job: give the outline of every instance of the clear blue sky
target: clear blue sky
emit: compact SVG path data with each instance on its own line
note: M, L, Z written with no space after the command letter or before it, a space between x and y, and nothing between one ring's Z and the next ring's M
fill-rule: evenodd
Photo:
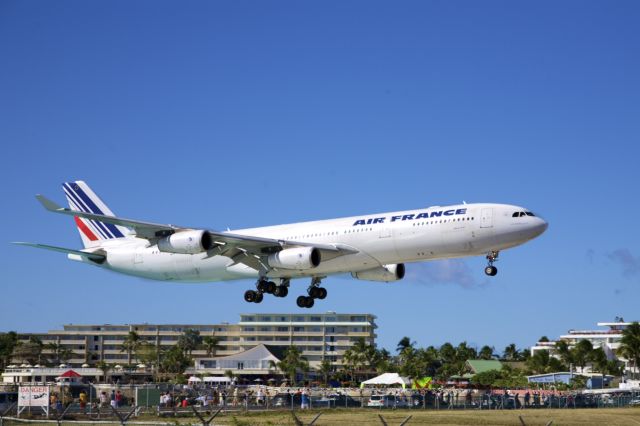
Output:
M23 1L4 0L0 5L0 119L3 241L1 245L0 330L45 331L70 323L198 323L237 322L241 312L296 312L295 295L303 292L307 282L295 281L288 299L266 298L261 305L246 304L241 297L252 281L187 285L153 282L119 275L66 260L64 255L11 246L10 241L32 241L79 248L79 237L70 219L46 213L32 196L41 192L63 203L60 182L84 178L118 215L152 221L218 229L248 227L466 202L514 203L534 210L551 222L547 233L531 243L502 253L496 278L485 278L482 258L408 265L409 278L389 285L333 277L325 281L330 296L311 311L368 312L378 315L379 344L392 350L405 334L425 346L465 340L474 345L491 344L500 352L511 341L524 348L543 334L553 338L572 328L588 328L617 316L640 320L639 165L640 147L640 4L636 1L506 1L306 2Z

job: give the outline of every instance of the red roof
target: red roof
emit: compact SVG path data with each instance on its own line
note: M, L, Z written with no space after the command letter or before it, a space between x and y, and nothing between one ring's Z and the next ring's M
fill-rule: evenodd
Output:
M82 377L81 375L76 372L72 370L69 370L59 376L60 377Z

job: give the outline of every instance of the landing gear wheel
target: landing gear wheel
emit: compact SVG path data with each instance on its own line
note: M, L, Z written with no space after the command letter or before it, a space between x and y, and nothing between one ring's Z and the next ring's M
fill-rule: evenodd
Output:
M309 288L309 292L308 292L310 297L315 299L316 298L320 298L321 292L322 294L321 289L320 287L314 287L316 286Z
M244 300L247 302L251 303L255 301L257 297L258 293L257 292L252 290L249 290L245 292L244 296Z
M274 294L276 290L277 287L275 283L271 281L270 281L266 283L266 287L265 292L270 294Z
M296 300L297 306L301 308L305 308L306 306L306 296L299 296Z
M326 298L327 294L327 292L326 288L321 287L317 289L320 290L320 293L317 298L322 300Z
M306 296L299 296L296 301L298 307L305 308L309 308L313 307L314 303L314 299L312 297Z
M263 299L263 293L260 293L258 292L253 302L256 303L261 303Z
M489 276L495 276L497 273L497 268L494 266L487 266L484 271L485 271L485 274Z
M267 292L268 284L268 282L267 281L259 280L256 286L258 291L262 293Z
M288 294L288 289L286 286L282 285L280 286L276 286L276 287L273 294L277 297L281 297L282 298L287 296Z

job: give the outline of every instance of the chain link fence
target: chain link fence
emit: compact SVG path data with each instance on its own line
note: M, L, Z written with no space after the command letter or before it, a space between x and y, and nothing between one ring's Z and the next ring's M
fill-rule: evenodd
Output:
M228 414L253 411L322 409L417 410L530 410L546 408L564 409L585 408L607 408L640 406L640 391L597 393L559 393L547 391L501 391L497 392L460 390L419 390L381 389L366 390L350 389L323 389L279 388L263 386L200 387L164 385L124 386L116 388L121 398L114 400L115 388L88 387L83 388L86 398L81 402L78 389L68 393L66 389L53 390L52 395L58 395L49 408L49 419L39 410L24 411L18 417L16 401L10 406L0 407L0 426L27 424L35 421L56 424L83 424L129 425L140 424L173 424L179 418L193 418L199 424L206 424L204 417L221 412ZM167 422L144 422L149 417Z

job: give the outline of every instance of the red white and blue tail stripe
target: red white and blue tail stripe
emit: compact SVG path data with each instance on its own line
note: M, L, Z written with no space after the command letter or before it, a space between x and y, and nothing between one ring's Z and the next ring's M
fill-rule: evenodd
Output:
M63 183L63 189L71 209L89 213L99 214L109 216L114 216L113 212L104 203L91 189L84 181L76 181ZM110 239L125 238L129 232L126 228L116 225L88 219L80 218L76 216L74 218L85 248L99 246L101 241Z

